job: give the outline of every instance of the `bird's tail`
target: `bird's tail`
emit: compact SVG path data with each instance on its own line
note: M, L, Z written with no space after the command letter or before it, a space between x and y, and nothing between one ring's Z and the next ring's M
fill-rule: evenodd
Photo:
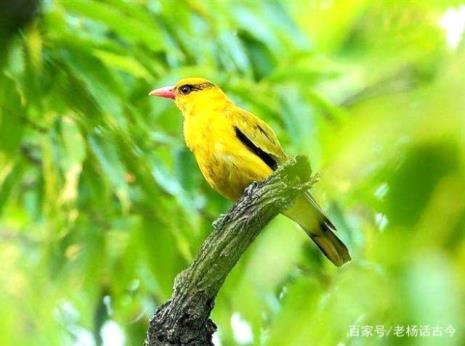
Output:
M341 240L336 236L334 232L336 229L329 219L325 216L316 202L308 192L303 195L298 197L293 206L287 210L284 214L299 224L317 245L323 253L331 262L337 266L341 266L352 259L347 248Z
M327 258L338 267L351 260L351 258L347 248L344 244L335 234L331 229L327 228L326 224L321 224L321 234L312 234L307 231L307 233L316 244Z

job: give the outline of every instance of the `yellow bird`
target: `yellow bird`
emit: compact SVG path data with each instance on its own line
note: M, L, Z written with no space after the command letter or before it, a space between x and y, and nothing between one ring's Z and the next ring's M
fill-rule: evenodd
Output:
M211 187L228 199L235 200L239 198L247 186L255 181L261 181L268 177L278 166L287 160L287 156L284 152L273 130L262 120L253 114L236 106L221 89L208 80L201 78L190 78L181 80L174 85L153 90L150 95L172 99L184 116L184 136L186 144L193 154L203 175ZM340 266L351 259L347 248L333 232L335 227L322 211L310 193L306 192L299 196L291 207L283 213L301 226L322 251L335 265Z

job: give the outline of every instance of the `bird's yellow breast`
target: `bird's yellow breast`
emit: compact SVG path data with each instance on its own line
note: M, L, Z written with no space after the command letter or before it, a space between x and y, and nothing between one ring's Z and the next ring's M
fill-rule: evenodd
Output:
M241 143L237 138L227 110L219 108L202 114L190 114L190 116L185 118L184 125L184 136L187 145L193 153L196 159L200 169L205 178L211 187L224 196L230 199L235 199L239 198L245 188L254 181L260 181L266 178L273 171L268 166Z

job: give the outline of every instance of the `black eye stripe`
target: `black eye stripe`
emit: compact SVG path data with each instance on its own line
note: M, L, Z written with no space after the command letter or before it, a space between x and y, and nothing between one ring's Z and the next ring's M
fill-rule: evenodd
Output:
M204 82L206 83L203 83L191 86L193 87L193 90L201 90L211 87L213 87L213 84L208 82Z
M204 82L206 83L194 84L196 85L191 84L187 84L181 85L178 89L180 93L186 95L192 92L192 91L196 91L203 90L207 88L213 87L213 84L209 82Z

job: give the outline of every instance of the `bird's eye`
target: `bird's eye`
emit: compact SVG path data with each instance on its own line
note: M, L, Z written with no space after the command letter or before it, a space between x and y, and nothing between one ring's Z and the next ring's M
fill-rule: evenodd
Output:
M190 93L193 89L192 85L186 85L188 84L181 86L179 90L180 90L181 94L186 95Z

